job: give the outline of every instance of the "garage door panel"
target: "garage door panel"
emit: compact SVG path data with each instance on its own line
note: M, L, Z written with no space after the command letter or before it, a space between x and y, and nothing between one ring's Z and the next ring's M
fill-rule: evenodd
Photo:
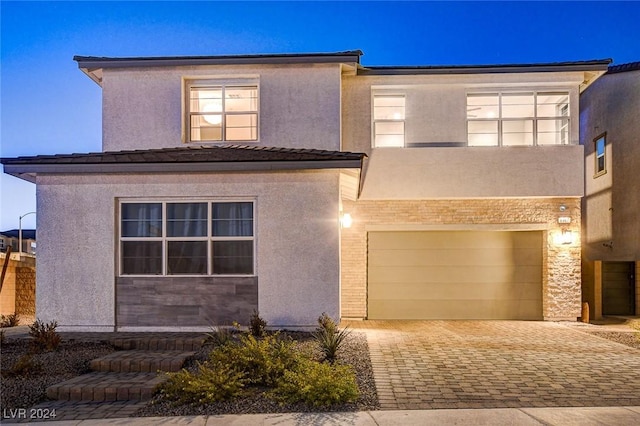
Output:
M540 265L540 247L534 249L526 248L498 248L489 249L485 248L479 249L430 249L398 250L380 249L370 252L369 257L370 263L381 266L412 266L416 265L435 266L443 265L448 266L489 265L501 265L506 266L516 263L520 265Z
M369 298L370 301L379 300L402 300L406 299L425 300L465 300L469 301L480 300L499 300L503 301L514 300L540 300L541 292L539 282L526 282L509 285L494 282L478 283L431 282L427 285L423 283L400 283L392 285L384 285L373 290L375 296Z
M480 283L487 282L492 283L497 282L501 283L512 282L541 281L541 265L525 266L517 268L506 268L502 266L491 266L487 265L483 267L471 266L460 266L453 268L449 266L438 266L426 267L422 266L408 267L370 266L369 271L369 286L377 284L411 283L413 282L426 284L434 282L475 282Z
M377 312L376 319L441 319L445 320L452 319L510 319L515 318L523 320L540 320L540 315L535 313L542 310L541 301L513 301L507 304L496 301L478 301L473 303L463 300L435 301L409 300L400 300L398 301L370 301L370 308Z
M542 232L536 231L427 231L423 232L369 232L368 273L368 317L374 319L542 319Z

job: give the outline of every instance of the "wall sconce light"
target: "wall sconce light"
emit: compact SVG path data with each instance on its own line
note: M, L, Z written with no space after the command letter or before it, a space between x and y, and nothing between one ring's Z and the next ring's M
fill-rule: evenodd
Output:
M350 228L352 224L353 220L350 214L348 213L343 213L340 219L340 223L342 228Z
M574 243L574 236L572 231L567 229L563 229L560 233L555 233L554 238L554 244L557 245L570 245Z

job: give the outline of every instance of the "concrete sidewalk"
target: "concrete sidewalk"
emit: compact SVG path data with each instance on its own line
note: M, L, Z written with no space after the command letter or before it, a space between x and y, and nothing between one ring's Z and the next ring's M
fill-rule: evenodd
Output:
M397 425L486 425L499 426L503 425L544 426L556 425L561 426L581 426L598 425L621 426L640 424L640 407L580 407L576 408L531 408L428 410L376 411L345 413L296 413L200 416L168 417L148 417L47 422L48 424L69 426L126 425L188 425L197 426L238 425L276 425L280 426L301 425L341 425L364 426Z

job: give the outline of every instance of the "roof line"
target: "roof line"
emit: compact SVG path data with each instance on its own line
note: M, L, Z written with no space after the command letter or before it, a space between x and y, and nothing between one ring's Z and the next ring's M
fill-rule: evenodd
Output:
M611 65L608 69L607 74L612 74L630 71L633 71L640 70L640 61L636 62L634 62L615 65Z
M597 60L566 62L523 64L469 65L461 65L413 66L383 66L361 67L358 71L358 75L404 75L427 74L461 74L484 73L511 73L563 71L594 71L599 70L606 71L613 59L602 59Z
M359 50L324 53L301 53L279 54L229 55L203 56L166 56L144 57L105 57L76 55L72 59L77 62L80 68L114 68L137 67L164 66L205 65L278 64L317 63L337 63L352 62L359 63L363 52Z

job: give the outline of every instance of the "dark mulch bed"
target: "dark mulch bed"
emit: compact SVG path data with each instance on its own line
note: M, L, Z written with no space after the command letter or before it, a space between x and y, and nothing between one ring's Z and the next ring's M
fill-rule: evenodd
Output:
M181 405L177 406L157 396L145 407L137 412L136 416L188 416L222 414L245 414L260 413L350 411L377 410L379 407L366 336L362 333L352 332L344 342L338 354L338 362L353 366L355 373L360 395L357 401L353 403L334 405L330 407L320 408L311 407L304 404L282 404L267 396L268 389L256 388L251 388L245 396L228 401L199 406L191 405ZM312 354L315 358L320 359L320 354L315 343L312 339L310 333L294 332L284 332L296 341L302 351ZM186 368L195 368L195 361L202 361L206 359L208 354L214 347L206 346L198 352L188 364Z

